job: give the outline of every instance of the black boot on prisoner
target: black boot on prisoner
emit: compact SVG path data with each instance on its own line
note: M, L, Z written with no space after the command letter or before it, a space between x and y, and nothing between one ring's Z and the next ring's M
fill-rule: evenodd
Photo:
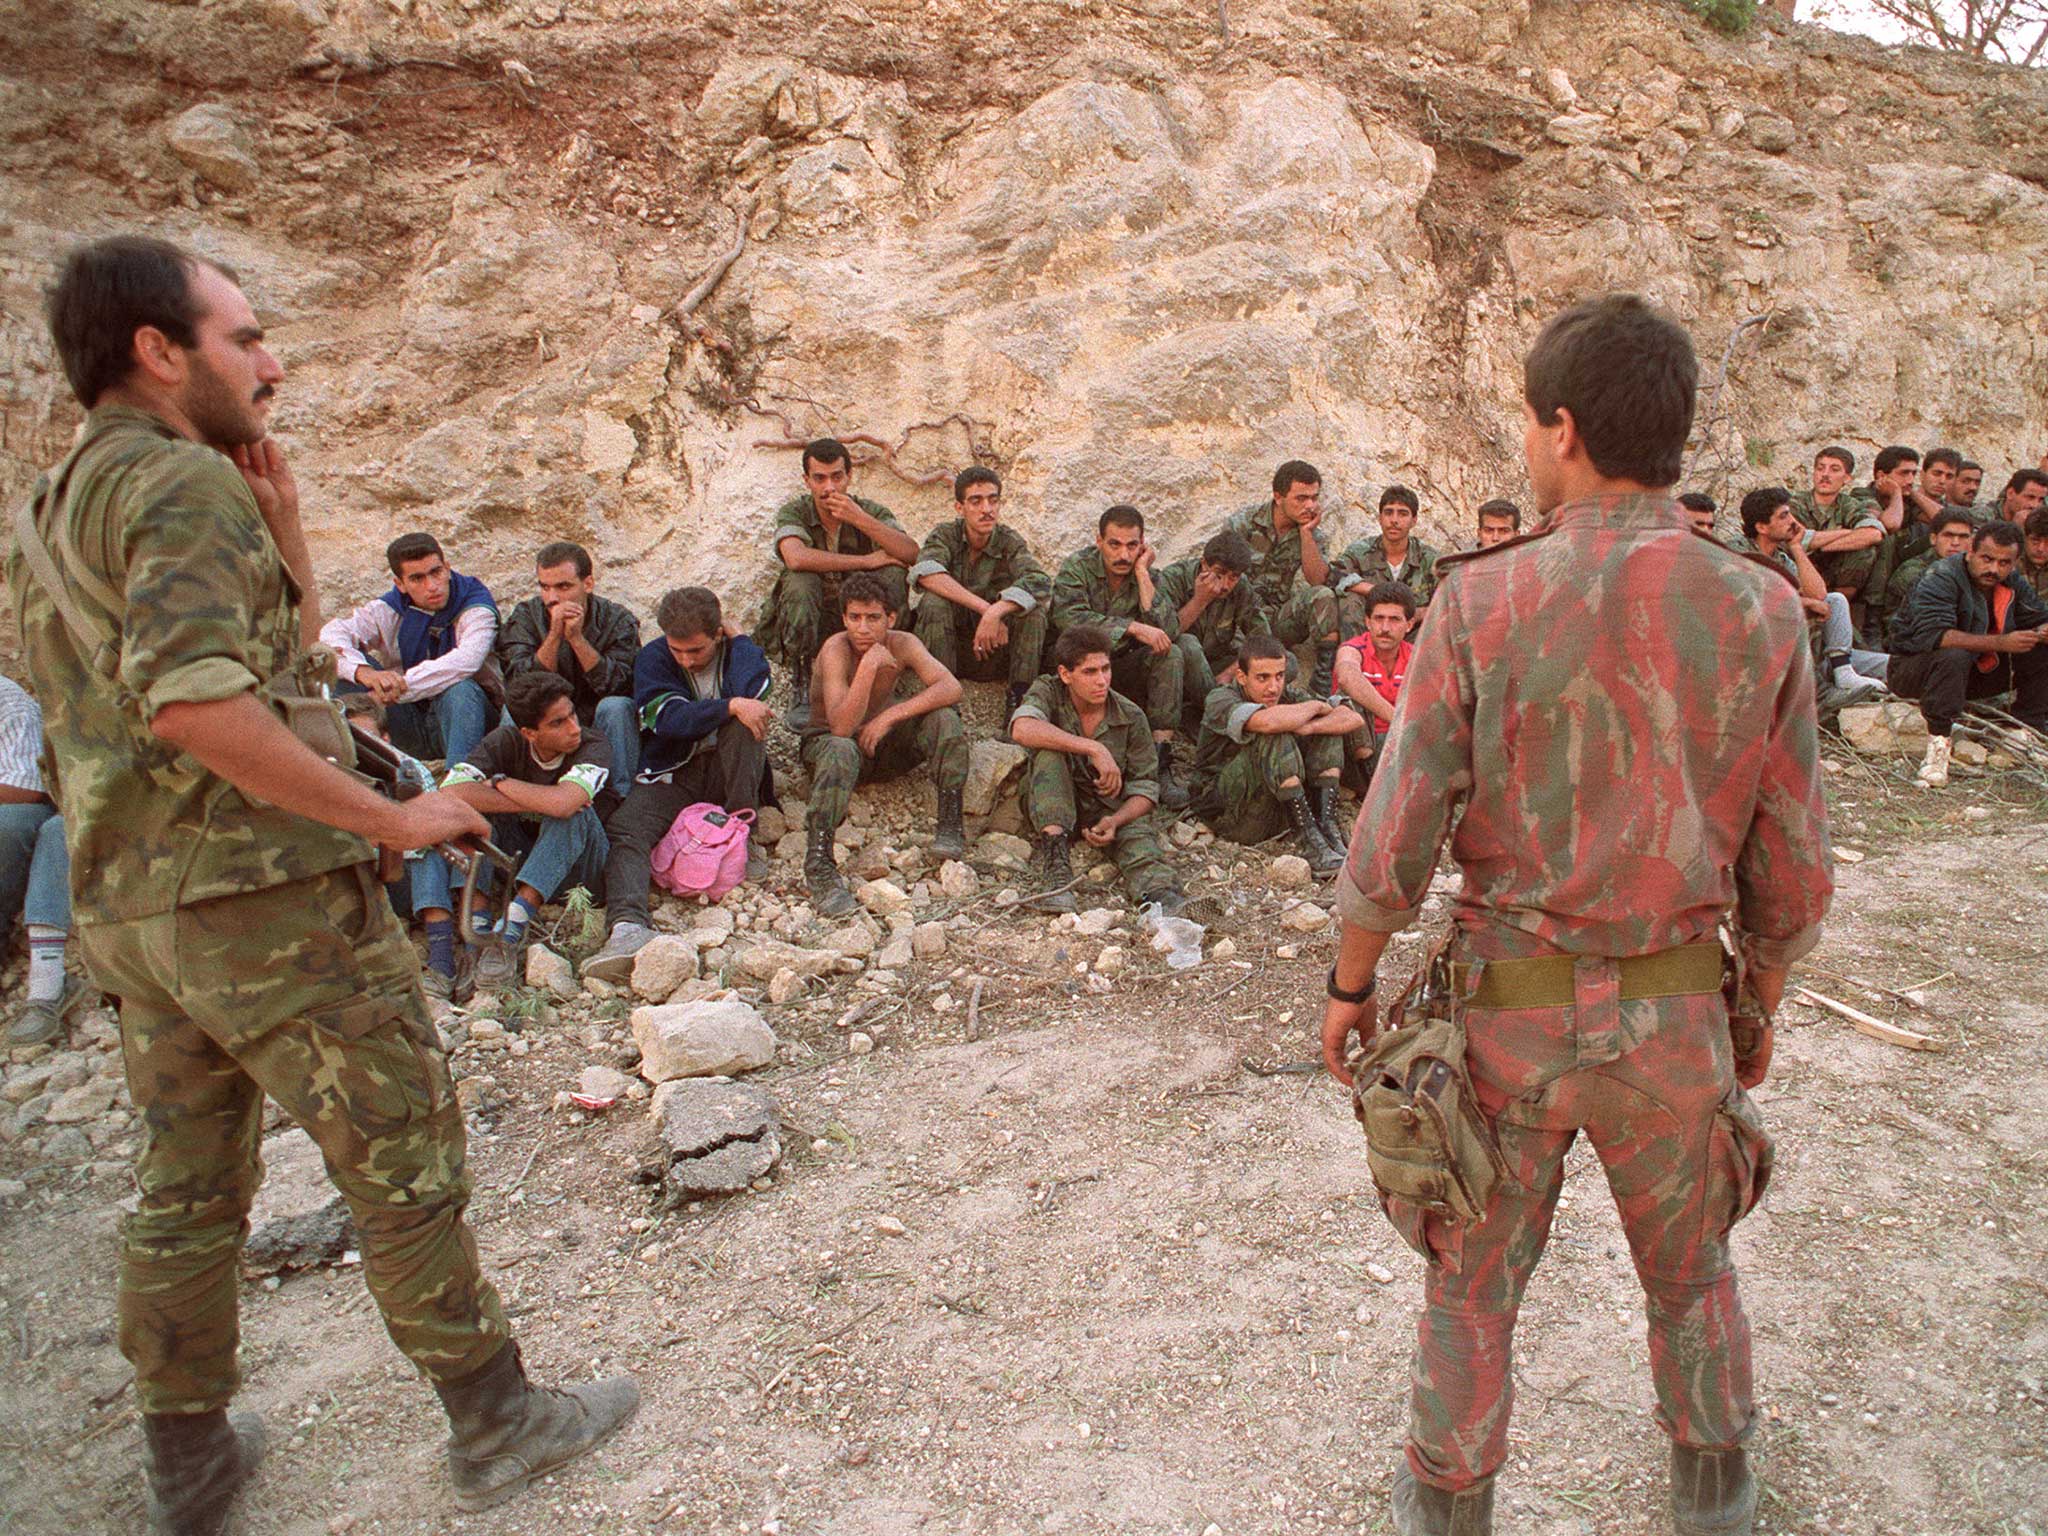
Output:
M218 1536L227 1529L235 1498L265 1454L265 1436L260 1420L253 1414L236 1414L232 1420L224 1409L195 1414L147 1414L143 1416L147 1478L147 1508L151 1531L157 1536Z
M1031 902L1036 910L1055 913L1071 913L1078 909L1071 889L1074 879L1067 835L1043 835L1038 836L1033 868L1041 891Z
M485 1509L518 1495L534 1480L592 1449L636 1412L641 1398L633 1379L621 1375L562 1391L535 1387L526 1379L517 1343L508 1343L482 1370L454 1385L435 1384L451 1425L448 1465L458 1505L467 1512Z
M959 789L941 789L938 794L937 824L935 834L929 846L929 852L936 858L958 858L964 855L966 847L963 823L963 791Z
M1316 651L1316 663L1309 680L1307 694L1310 699L1326 699L1332 695L1334 661L1338 646L1334 643L1326 642L1318 644Z
M1004 716L1006 721L1013 715L1021 704L1030 687L1029 683L1011 683L1007 688Z
M834 860L832 830L813 817L807 819L804 876L816 911L821 916L832 918L849 915L858 905Z
M1490 1477L1454 1494L1417 1480L1404 1460L1395 1473L1391 1502L1397 1536L1491 1536L1493 1525L1494 1479Z
M1190 796L1188 791L1178 780L1174 771L1173 741L1168 740L1157 743L1159 796L1158 804L1161 809L1175 811L1183 809L1189 804Z
M1296 793L1282 800L1291 827L1312 870L1319 875L1331 874L1343 866L1344 854L1330 845L1311 813L1305 793Z
M1349 838L1337 824L1336 813L1338 787L1334 782L1322 781L1311 787L1307 792L1311 815L1326 841L1342 856L1347 853Z
M1671 1451L1672 1515L1677 1536L1751 1536L1758 1495L1742 1446L1717 1451L1696 1449L1673 1443Z
M806 661L792 667L790 677L791 700L784 713L784 723L791 731L799 730L808 722L811 706L811 663Z

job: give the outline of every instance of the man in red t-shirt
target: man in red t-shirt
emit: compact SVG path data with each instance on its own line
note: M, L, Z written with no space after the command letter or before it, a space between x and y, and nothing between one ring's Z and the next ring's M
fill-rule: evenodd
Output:
M1366 631L1346 641L1339 649L1333 679L1336 689L1367 716L1367 727L1346 737L1346 757L1356 767L1359 780L1367 783L1392 720L1414 647L1406 637L1418 607L1413 593L1404 583L1389 581L1376 584L1366 596Z

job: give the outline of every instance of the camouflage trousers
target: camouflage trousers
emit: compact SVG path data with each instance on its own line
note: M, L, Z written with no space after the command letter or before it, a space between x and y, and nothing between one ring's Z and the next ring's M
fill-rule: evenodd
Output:
M1082 757L1044 748L1031 753L1020 789L1021 807L1028 829L1034 836L1049 825L1065 829L1071 837L1119 808L1094 792L1089 767ZM1179 876L1167 859L1155 813L1149 812L1119 827L1110 850L1130 895L1141 901L1180 887Z
M862 752L856 740L820 731L806 735L801 746L802 760L811 778L808 815L829 828L837 828L845 819L858 782L892 778L930 761L936 786L942 791L964 788L970 751L957 710L946 706L897 725L883 738L872 758Z
M1862 549L1841 553L1831 551L1815 554L1810 558L1830 591L1855 590L1860 600L1883 600L1882 588L1873 589L1872 581L1883 545L1879 543Z
M140 1201L121 1226L118 1335L145 1413L198 1413L227 1405L239 1385L238 1264L250 1204L262 1177L259 1146L265 1094L313 1138L354 1217L368 1285L396 1345L432 1379L455 1380L485 1365L512 1335L497 1295L479 1271L474 1240L462 1217L470 1192L463 1125L442 1048L419 991L417 959L375 881L373 865L365 864L282 886L201 902L156 916L81 929L84 958L96 983L120 997L126 1079L145 1134L136 1170Z
M799 572L782 568L763 607L755 638L767 654L787 667L807 666L814 660L825 639L842 627L839 611L839 573ZM870 573L886 587L899 622L908 609L907 568L892 564Z
M1343 628L1338 594L1329 586L1310 586L1304 577L1298 576L1287 601L1270 618L1273 635L1290 649L1297 665L1299 685L1305 689L1316 670L1319 647L1333 649L1342 639L1358 631Z
M978 614L933 594L925 594L919 603L913 632L937 660L958 678L984 681L1003 677L1012 687L1027 687L1041 672L1048 626L1046 606L1043 602L1030 610L1009 615L1006 621L1010 636L1008 645L985 660L974 657L973 637L980 621Z
M1573 1008L1469 1010L1467 1061L1481 1107L1494 1123L1511 1178L1501 1181L1480 1220L1464 1229L1394 1201L1387 1212L1406 1239L1430 1257L1414 1362L1408 1463L1418 1479L1449 1491L1468 1487L1495 1472L1505 1458L1513 1392L1512 1335L1522 1295L1548 1238L1569 1148L1583 1130L1601 1159L1644 1293L1659 1426L1682 1445L1715 1450L1744 1442L1753 1418L1749 1329L1740 1304L1729 1248L1729 1230L1754 1205L1769 1177L1770 1141L1753 1106L1734 1080L1725 1009L1719 994L1621 1002L1614 961L1580 960Z
M1334 786L1342 765L1344 739L1328 735L1304 736L1252 733L1239 751L1222 768L1210 786L1196 797L1193 809L1221 839L1242 844L1257 844L1287 829L1288 820L1283 801L1300 796L1311 780L1326 777Z
M1131 700L1142 703L1150 727L1155 733L1178 731L1184 690L1184 657L1179 647L1169 644L1164 654L1156 654L1145 646L1127 640L1119 643L1112 655L1112 686Z

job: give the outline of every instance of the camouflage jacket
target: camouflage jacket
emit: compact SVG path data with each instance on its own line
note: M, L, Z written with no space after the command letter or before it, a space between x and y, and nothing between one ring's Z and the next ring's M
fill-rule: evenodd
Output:
M1123 775L1122 800L1136 795L1158 801L1158 754L1144 710L1128 698L1113 691L1108 696L1105 712L1091 738L1108 746ZM1036 679L1011 718L1036 718L1074 736L1088 736L1066 687L1055 674Z
M1402 699L1404 730L1393 734L1360 814L1373 835L1354 839L1337 894L1346 921L1381 932L1409 926L1428 891L1439 848L1462 803L1450 851L1465 876L1453 910L1465 954L1482 960L1546 953L1626 957L1711 938L1730 911L1751 959L1783 965L1812 949L1833 888L1806 622L1793 588L1766 569L1687 529L1685 512L1666 496L1641 494L1584 500L1558 508L1535 535L1487 551L1447 558L1431 622L1423 626Z
M1371 587L1383 581L1398 581L1408 586L1419 606L1429 605L1437 586L1436 569L1442 553L1419 538L1410 537L1406 558L1400 570L1394 570L1387 561L1382 535L1375 535L1355 541L1333 562L1332 585L1340 592L1349 591L1361 600Z
M1890 572L1883 594L1882 613L1886 615L1896 613L1902 609L1917 583L1939 559L1930 545L1907 559Z
M1301 573L1301 528L1290 528L1283 536L1277 529L1271 499L1245 508L1227 519L1223 531L1236 532L1245 538L1252 549L1256 562L1246 578L1269 617L1284 608ZM1327 549L1320 526L1312 533L1319 551Z
M770 539L771 548L779 549L782 539L792 536L800 537L812 549L850 555L873 553L877 546L864 532L849 525L841 524L834 537L828 537L811 496L806 493L788 500L777 509ZM883 524L900 530L900 525L892 512L881 504L855 495L855 503Z
M1191 555L1154 572L1160 606L1168 610L1168 632L1177 637L1183 632L1194 635L1213 669L1220 671L1235 662L1238 645L1245 636L1271 634L1269 621L1247 574L1227 596L1212 602L1197 615L1192 627L1181 625L1178 611L1193 595L1201 563L1199 555Z
M1148 608L1140 605L1139 584L1134 572L1120 588L1114 588L1099 550L1092 545L1069 556L1061 565L1052 586L1052 623L1059 631L1085 623L1103 626L1119 642L1132 622L1147 623L1172 634L1176 632L1155 582L1154 604Z
M1877 514L1876 505L1861 489L1844 487L1830 507L1823 509L1817 503L1811 490L1795 491L1791 497L1794 513L1800 523L1810 530L1869 527L1882 529L1883 525Z
M1240 754L1253 745L1247 724L1262 706L1247 699L1239 686L1221 684L1209 692L1204 702L1199 736L1191 770L1191 791L1198 795L1206 791ZM1295 688L1286 688L1278 704L1289 705L1307 702L1307 696Z
M964 520L958 518L935 527L924 541L907 579L914 588L924 577L945 573L984 601L1008 600L1027 612L1049 599L1053 585L1020 533L1008 524L998 523L992 531L988 547L977 556L970 547Z
M148 724L165 705L225 700L287 680L301 659L298 592L243 480L226 456L175 434L152 414L119 405L93 410L81 442L60 468L38 484L36 523L76 605L114 634L111 674L97 668L14 548L5 570L21 625L28 667L45 707L50 792L62 812L74 876L74 909L81 925L132 920L216 897L268 888L364 861L372 852L362 839L255 801L151 733Z

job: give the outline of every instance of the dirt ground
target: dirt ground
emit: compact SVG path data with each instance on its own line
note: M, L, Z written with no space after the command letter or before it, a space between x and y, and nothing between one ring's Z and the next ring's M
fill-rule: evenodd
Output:
M791 1151L768 1191L671 1211L635 1176L652 1144L637 1105L573 1122L551 1102L595 1056L568 1030L533 1029L528 1054L491 1061L504 1106L474 1131L475 1226L537 1376L631 1370L646 1392L639 1418L597 1456L500 1511L463 1517L444 1489L435 1399L385 1340L356 1271L317 1271L244 1291L246 1404L263 1412L276 1438L246 1520L257 1536L453 1532L952 1533L1385 1531L1422 1265L1378 1215L1347 1101L1324 1077L1270 1069L1308 1059L1331 938L1234 929L1238 956L1175 976L1139 947L1105 994L1075 975L1102 942L1049 936L1045 920L992 914L939 964L920 967L871 1056L851 1057L829 1010L773 1018L797 1058L755 1076L781 1103ZM1882 1045L1809 1008L1788 1008L1761 1105L1779 1141L1776 1179L1735 1243L1757 1352L1763 1530L1853 1536L2038 1536L2048 1529L2048 903L2048 819L1966 784L1917 798L1898 769L1844 763L1834 776L1838 843L1866 856L1840 868L1835 920L1798 979L1936 1037L1939 1054ZM111 1169L31 1170L0 1148L0 1173L30 1179L0 1223L0 1526L23 1535L140 1529L139 1428L111 1328L117 1209L128 1188ZM1514 1447L1502 1479L1499 1529L1556 1536L1639 1536L1668 1529L1639 1295L1595 1159L1579 1147L1551 1246L1520 1319ZM968 1039L958 1000L981 974L980 1039Z

